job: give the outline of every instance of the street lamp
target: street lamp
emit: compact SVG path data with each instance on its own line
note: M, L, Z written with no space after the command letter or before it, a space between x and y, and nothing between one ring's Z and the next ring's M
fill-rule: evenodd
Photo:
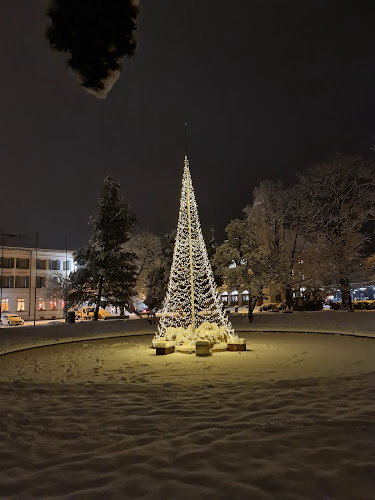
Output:
M64 292L64 315L65 323L67 323L68 319L68 315L67 310L68 312L67 301L68 291L67 286L68 288L68 281L67 283L68 277L68 264L67 266L68 258L68 234L66 234L65 237L65 259L66 263L65 265L65 269Z

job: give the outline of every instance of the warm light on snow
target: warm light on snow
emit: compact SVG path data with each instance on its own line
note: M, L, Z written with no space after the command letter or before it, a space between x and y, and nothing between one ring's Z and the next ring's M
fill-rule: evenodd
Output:
M217 352L214 356L200 357L184 355L156 356L150 346L153 327L144 320L85 322L58 326L48 325L33 328L5 328L1 330L0 351L23 349L0 357L0 406L2 410L0 430L0 481L2 498L172 498L222 498L239 499L304 498L371 499L375 490L373 433L374 421L375 312L318 311L279 315L258 313L250 333L246 317L236 315L232 324L252 345L246 352ZM87 340L46 347L46 342L83 339ZM340 335L308 334L302 331L340 332ZM373 338L356 338L351 335L365 335Z

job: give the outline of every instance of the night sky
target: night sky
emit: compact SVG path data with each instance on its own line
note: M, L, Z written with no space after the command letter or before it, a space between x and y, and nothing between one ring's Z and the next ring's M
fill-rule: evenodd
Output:
M296 172L339 151L350 153L370 151L375 133L375 2L368 0L241 0L141 0L136 37L138 44L136 57L124 61L121 76L105 100L99 100L85 92L65 65L65 56L51 50L45 35L49 0L0 0L0 110L1 226L6 232L31 235L38 231L41 245L46 248L65 248L65 234L69 233L69 249L84 245L89 235L88 216L96 210L97 195L107 174L120 181L122 193L139 219L141 226L162 236L176 227L184 156L184 122L188 121L188 154L203 228L206 233L213 224L218 240L223 239L225 226L231 219L241 216L242 208L250 201L253 188L265 178L292 183ZM7 244L20 244L13 238Z

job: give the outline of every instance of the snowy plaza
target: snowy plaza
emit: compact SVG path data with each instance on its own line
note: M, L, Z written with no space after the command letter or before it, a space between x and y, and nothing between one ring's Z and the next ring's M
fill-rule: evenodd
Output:
M250 326L241 315L233 315L233 326L247 342L247 351L218 353L204 358L178 353L171 356L156 356L151 344L155 326L143 320L92 323L3 329L0 350L4 354L0 358L0 399L1 413L0 468L1 498L209 498L297 499L310 498L371 499L374 491L374 402L373 398L375 355L374 313L321 311L316 313L273 314L259 312ZM51 344L61 341L69 343L32 349L26 347Z

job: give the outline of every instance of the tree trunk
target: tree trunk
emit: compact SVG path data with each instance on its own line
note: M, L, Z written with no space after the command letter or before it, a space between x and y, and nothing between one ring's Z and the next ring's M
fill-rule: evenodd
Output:
M253 311L254 309L257 301L258 299L258 297L249 297L248 308L248 321L251 322L253 321L253 316L254 318Z
M354 311L350 293L350 284L348 278L344 278L340 280L340 286L342 297L342 304L349 312L353 312Z
M64 300L64 307L63 309L64 321L66 324L68 320L67 316L68 308L67 291L66 286L66 282L64 285L64 294L63 292Z
M97 298L97 302L94 314L93 320L96 321L98 320L100 304L101 300L103 285L103 276L100 276L98 293Z
M67 318L67 313L68 309L67 307L66 298L64 302L63 314L64 318L64 322L67 323L68 319Z
M125 308L124 306L120 306L119 308L120 312L120 315L123 316L125 315Z
M290 310L294 309L293 308L293 292L291 287L290 286L286 286L285 288L285 292L287 307Z

